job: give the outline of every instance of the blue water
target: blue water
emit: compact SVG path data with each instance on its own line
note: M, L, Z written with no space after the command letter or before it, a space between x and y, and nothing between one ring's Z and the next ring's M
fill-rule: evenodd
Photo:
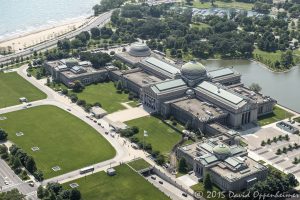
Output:
M9 37L23 33L32 31L42 27L53 26L58 22L62 22L90 16L93 13L92 8L94 5L100 2L100 0L0 0L0 40Z

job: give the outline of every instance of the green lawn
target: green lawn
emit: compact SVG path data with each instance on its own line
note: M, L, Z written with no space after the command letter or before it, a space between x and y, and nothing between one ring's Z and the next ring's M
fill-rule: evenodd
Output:
M261 62L268 66L270 68L275 71L284 71L288 69L283 67L277 68L275 66L275 62L278 61L280 62L281 58L281 53L282 55L283 51L278 50L274 52L269 52L263 51L257 48L255 48L253 52L253 55L256 60ZM294 52L293 50L293 55L294 61L295 63L299 63L300 57L300 52L299 50L295 50Z
M39 89L32 85L20 76L15 72L10 72L12 73L0 73L0 108L11 106L15 105L20 104L19 98L21 97L25 97L30 101L34 101L46 98L46 94L42 93Z
M141 176L135 172L126 165L122 165L115 168L116 172L116 176L108 176L104 171L97 173L93 174L77 180L64 184L64 188L70 188L69 184L75 182L79 184L78 188L82 195L82 200L97 200L101 199L110 200L165 200L169 199L165 194L161 192L150 183Z
M115 151L111 145L95 130L84 122L65 111L59 108L52 106L41 106L1 115L7 117L7 120L0 121L0 127L6 130L9 134L8 139L14 142L26 152L34 157L37 164L37 168L43 171L45 178L48 178L63 174L67 172L100 162L114 157ZM55 166L60 166L62 170L54 172L51 168ZM40 147L39 151L34 152L30 149L35 146ZM18 137L16 136L16 132L20 132L24 132L24 136Z
M151 116L146 116L148 117L143 117L138 119L132 120L127 122L127 125L131 126L135 126L139 127L139 132L136 136L141 140L139 141L143 141L143 133L145 129L148 133L148 137L145 137L145 141L146 143L150 143L152 146L153 150L157 150L161 152L162 154L166 154L170 152L175 144L180 141L181 137L182 137L181 134L162 122L161 120L155 117Z
M210 27L210 25L204 23L198 22L196 23L194 23L190 25L192 28L196 28L201 29Z
M254 4L249 3L237 2L233 0L232 2L215 1L214 3L215 7L222 8L233 8L237 9L252 10L252 8ZM194 0L193 5L193 7L201 9L212 8L211 3L212 2L208 2L202 3L198 0Z
M196 192L203 192L203 197L210 200L226 200L226 198L222 198L221 196L216 195L216 197L213 197L212 193L207 193L207 192L204 188L204 184L201 182L198 183L198 184L191 186L191 189L195 191ZM219 187L214 186L213 187L212 191L218 192L215 194L219 194L217 193L222 191L218 188Z
M151 166L150 164L143 159L139 159L132 161L127 164L129 165L134 169L137 171L144 169L145 169Z
M32 67L31 69L27 69L27 73L31 75L36 78L37 76L38 71L41 75L42 73L42 67ZM41 78L44 78L46 76L41 76Z
M123 93L121 94L117 93L113 82L110 82L106 83L100 83L96 85L94 84L85 87L85 88L82 93L77 93L78 98L84 100L88 103L93 104L97 102L100 102L103 108L104 109L110 113L120 110L124 109L126 108L121 105L122 102L128 102L128 94Z
M259 125L262 126L276 122L293 116L293 114L286 111L277 106L276 105L273 109L273 113L267 115L262 117L259 117L258 120Z

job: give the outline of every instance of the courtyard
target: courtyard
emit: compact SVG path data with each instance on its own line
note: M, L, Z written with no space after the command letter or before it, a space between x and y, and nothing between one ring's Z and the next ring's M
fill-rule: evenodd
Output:
M9 135L8 139L15 143L27 153L32 156L36 162L38 168L43 172L45 179L56 176L97 163L113 158L115 154L115 150L113 148L98 132L88 125L74 116L59 108L52 106L40 106L32 108L5 114L0 117L6 117L7 119L0 121L0 127L7 131ZM57 171L51 169L58 166L61 169ZM33 151L32 147L38 147L38 151ZM19 133L22 132L22 135L15 133Z
M64 185L65 188L70 188L69 183L76 183L79 185L78 189L80 190L83 199L94 200L99 200L99 196L100 197L107 200L152 200L160 200L169 199L165 194L160 191L140 175L132 170L126 165L124 164L114 168L116 171L116 175L112 176L108 176L104 171L87 176L85 178L81 178L65 184Z
M97 102L101 103L103 109L104 109L109 113L115 112L116 111L125 109L125 107L120 103L128 102L128 94L122 93L117 93L117 91L115 87L113 82L104 82L106 83L91 84L93 85L86 86L84 90L80 93L76 93L79 99L84 100L89 104L93 104Z
M263 128L259 130L255 133L242 136L246 139L249 146L250 153L259 159L262 160L287 173L293 173L296 177L300 178L300 164L293 164L294 159L300 157L300 148L289 150L285 153L277 154L278 149L282 149L284 148L289 149L290 146L294 147L295 143L299 145L300 143L300 136L295 134L291 134L274 126L273 127ZM277 139L280 135L285 138L284 136L288 134L289 140L283 139L280 141L273 142L275 136ZM269 138L272 142L267 143L263 146L261 145L263 141L267 142Z
M140 141L146 140L145 141L146 143L150 143L152 147L153 150L155 150L159 151L164 155L168 154L171 151L175 144L176 144L180 141L182 137L181 133L173 129L169 126L167 125L158 118L151 116L148 116L137 119L126 122L127 125L132 126L137 126L139 129L139 133L135 136L140 139ZM144 130L146 130L149 136L145 137L144 138Z
M20 76L15 72L10 72L12 73L0 73L0 104L0 108L7 107L15 105L20 104L19 98L23 97L27 98L28 101L34 101L46 98L46 94L43 93Z

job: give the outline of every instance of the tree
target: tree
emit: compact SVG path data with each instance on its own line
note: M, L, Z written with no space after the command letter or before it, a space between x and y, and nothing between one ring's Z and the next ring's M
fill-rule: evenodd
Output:
M290 50L286 51L286 52L281 54L281 63L284 67L288 68L292 65L294 64L292 51Z
M3 145L0 145L0 154L3 154L8 152L8 150L7 145L6 147L3 143Z
M117 82L117 89L118 91L122 91L123 88L122 83L120 80Z
M12 189L11 191L5 192L0 193L0 199L3 200L25 200L25 195L24 195L17 190L18 189Z
M207 173L204 180L204 186L205 190L209 190L208 191L212 190L213 186L211 180L210 174L208 173Z
M37 190L37 196L39 199L43 199L45 197L44 194L45 196L44 192L44 188L40 185Z
M165 157L164 156L160 154L160 155L157 156L156 160L157 164L161 165L165 163Z
M34 161L33 157L29 156L28 156L25 163L25 168L31 173L33 173L37 170L35 161Z
M8 139L7 138L8 134L4 131L6 130L0 129L0 141L4 141Z
M80 200L81 199L81 195L80 191L75 188L76 189L71 189L70 194L70 200Z
M43 181L44 179L42 171L38 170L34 172L33 176L39 181Z
M91 29L91 37L94 39L98 39L100 35L100 31L99 28L95 27Z
M178 169L180 173L186 173L187 171L187 167L188 167L185 159L183 158L181 158L179 162L179 166Z
M74 81L74 84L72 88L73 92L79 93L80 92L84 89L84 85L78 80Z
M257 93L259 93L262 89L260 85L256 83L252 83L249 87L249 89Z
M70 98L72 102L72 103L76 103L78 99L77 95L76 94L72 94L71 93Z

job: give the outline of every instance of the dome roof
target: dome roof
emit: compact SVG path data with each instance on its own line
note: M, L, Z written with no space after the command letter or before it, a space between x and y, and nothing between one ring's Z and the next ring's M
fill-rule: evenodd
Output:
M224 144L222 144L215 146L213 149L213 153L218 154L216 155L227 156L231 155L231 151L229 147L228 146Z
M194 61L190 61L182 66L181 71L182 75L186 76L187 77L192 79L197 78L200 76L206 75L206 69L201 63Z
M187 95L194 95L195 94L194 90L190 89L189 88L186 92Z
M137 57L145 57L150 56L151 52L150 48L145 44L143 43L135 42L137 43L133 43L130 47L129 52L128 50L129 55Z

